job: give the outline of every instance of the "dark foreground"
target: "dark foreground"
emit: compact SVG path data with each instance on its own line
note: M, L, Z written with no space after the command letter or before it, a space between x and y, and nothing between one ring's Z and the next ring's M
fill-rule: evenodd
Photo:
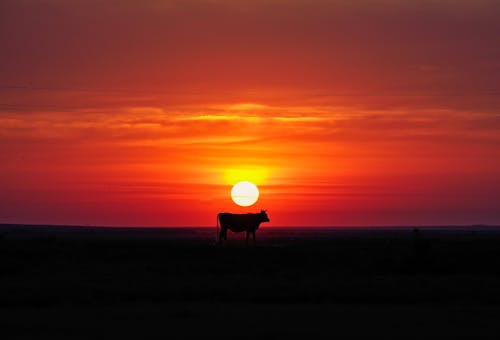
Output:
M213 245L214 229L119 229L0 226L0 259L0 339L85 339L94 338L187 339L210 338L302 337L362 339L376 337L388 339L498 339L500 335L500 228L420 228L420 236L416 238L411 228L373 229L290 229L264 228L257 233L258 247L245 247L242 234L228 234L229 242L222 248Z

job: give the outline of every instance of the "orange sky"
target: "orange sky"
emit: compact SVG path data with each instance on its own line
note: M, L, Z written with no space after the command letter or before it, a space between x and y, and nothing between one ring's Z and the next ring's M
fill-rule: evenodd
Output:
M161 0L109 2L95 1L3 1L0 5L0 171L0 223L34 223L162 226L214 225L217 211L247 212L267 209L273 225L325 225L500 224L500 36L500 4L496 1L358 1L355 5L342 1L207 1L177 1ZM229 197L231 185L240 180L251 180L259 186L262 195L254 207L238 208Z

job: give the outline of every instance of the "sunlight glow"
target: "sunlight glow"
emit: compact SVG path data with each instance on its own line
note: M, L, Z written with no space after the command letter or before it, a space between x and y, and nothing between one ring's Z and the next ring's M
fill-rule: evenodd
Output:
M256 168L253 167L249 168L232 168L224 170L224 181L228 184L236 183L243 181L249 181L258 185L263 184L267 177L268 173L265 168Z
M268 109L269 107L270 106L260 104L252 103L241 103L239 104L231 105L227 107L228 110L233 111L252 111Z

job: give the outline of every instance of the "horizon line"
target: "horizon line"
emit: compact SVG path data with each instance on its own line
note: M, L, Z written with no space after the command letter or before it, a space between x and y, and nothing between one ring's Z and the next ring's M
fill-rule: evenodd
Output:
M442 227L473 228L485 228L496 227L500 228L500 224L484 224L478 223L476 224L405 224L383 225L304 225L296 225L264 226L260 228L419 228L423 227L425 228ZM54 224L32 223L0 223L0 227L57 227L80 228L101 228L116 229L120 228L139 229L172 229L195 228L201 228L205 229L212 228L216 228L216 226L190 225L192 226L169 226L163 225L154 226L126 225L94 225L72 224Z

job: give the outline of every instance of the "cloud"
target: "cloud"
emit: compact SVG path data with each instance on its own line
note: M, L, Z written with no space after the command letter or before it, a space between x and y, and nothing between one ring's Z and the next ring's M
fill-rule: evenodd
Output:
M278 1L123 1L119 3L98 1L28 1L2 1L0 40L4 48L0 60L0 72L5 85L30 85L40 88L107 88L133 92L139 90L146 97L148 90L181 92L212 91L224 102L236 93L264 92L268 89L326 90L330 92L364 93L368 92L433 94L453 92L478 93L498 89L497 80L490 67L498 60L497 40L500 33L499 4L495 0L414 2L402 1ZM238 102L249 102L240 96Z

